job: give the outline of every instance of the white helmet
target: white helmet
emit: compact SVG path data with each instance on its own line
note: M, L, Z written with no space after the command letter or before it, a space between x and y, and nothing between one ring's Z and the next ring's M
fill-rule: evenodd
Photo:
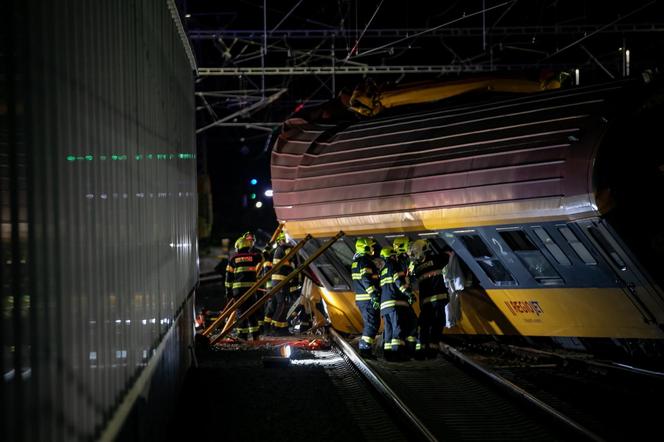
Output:
M427 240L423 239L419 239L409 244L408 255L416 261L420 261L424 259L425 253L430 250L430 246Z

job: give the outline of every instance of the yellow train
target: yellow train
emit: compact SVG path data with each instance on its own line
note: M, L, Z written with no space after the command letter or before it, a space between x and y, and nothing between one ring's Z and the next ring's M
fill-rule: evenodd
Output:
M664 149L661 135L664 122L664 92L657 80L643 78L525 94L488 92L471 92L443 100L389 109L371 118L358 117L334 103L286 121L273 149L271 167L275 211L289 235L298 240L308 233L323 240L342 230L347 233L314 266L334 327L344 332L360 332L362 322L354 303L349 270L356 236L372 236L382 247L391 244L393 237L427 238L438 249L448 244L464 262L472 283L461 293L462 318L456 327L444 330L446 334L518 336L536 340L542 337L564 347L599 351L608 344L625 352L664 353L664 223L659 213L664 197ZM315 250L315 241L304 250Z

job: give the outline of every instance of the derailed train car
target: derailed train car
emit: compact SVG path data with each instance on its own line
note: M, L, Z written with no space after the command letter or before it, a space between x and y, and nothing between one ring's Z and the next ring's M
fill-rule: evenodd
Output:
M271 165L275 212L295 240L309 233L323 239L342 229L347 235L315 265L334 328L348 332L360 331L361 320L353 302L349 269L355 236L373 236L382 247L391 243L393 237L427 238L437 249L449 244L465 264L470 282L461 294L462 318L454 328L444 330L447 335L485 335L498 339L515 338L597 352L609 349L624 354L662 356L664 313L664 225L658 215L664 183L664 151L659 148L664 95L660 83L644 78L527 94L466 94L450 100L393 109L375 118L354 118L342 113L340 118L320 118L328 112L311 113L319 118L296 117L286 121L273 149Z

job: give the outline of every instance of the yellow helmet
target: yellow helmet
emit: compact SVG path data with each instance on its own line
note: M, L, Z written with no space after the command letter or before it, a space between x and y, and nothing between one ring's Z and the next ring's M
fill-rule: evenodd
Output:
M244 236L238 238L235 243L235 247L236 251L238 251L245 248L249 248L253 246L253 239L249 239Z
M255 243L255 237L253 233L254 232L248 231L243 234L243 238L251 242L251 246L253 246Z
M356 253L363 254L367 253L369 254L373 254L373 247L376 243L372 238L360 237L355 242Z
M385 259L389 258L391 256L396 256L396 251L391 247L383 247L380 252L380 256Z
M398 237L393 240L393 244L392 246L396 253L408 253L409 244L410 242L408 237L402 236L404 237Z

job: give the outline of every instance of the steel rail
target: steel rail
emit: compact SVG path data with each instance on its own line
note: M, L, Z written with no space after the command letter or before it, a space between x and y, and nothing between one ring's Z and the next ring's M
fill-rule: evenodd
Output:
M441 344L441 351L451 357L471 367L479 373L503 388L504 388L528 402L574 431L581 434L590 440L599 441L604 441L605 439L596 434L549 405L535 397L520 387L499 375L483 367L453 347L447 344Z
M345 341L334 329L330 328L329 333L342 352L353 364L388 404L399 412L406 423L414 430L421 440L430 441L439 441L415 415L398 397L394 391L373 371L359 355L352 346Z

